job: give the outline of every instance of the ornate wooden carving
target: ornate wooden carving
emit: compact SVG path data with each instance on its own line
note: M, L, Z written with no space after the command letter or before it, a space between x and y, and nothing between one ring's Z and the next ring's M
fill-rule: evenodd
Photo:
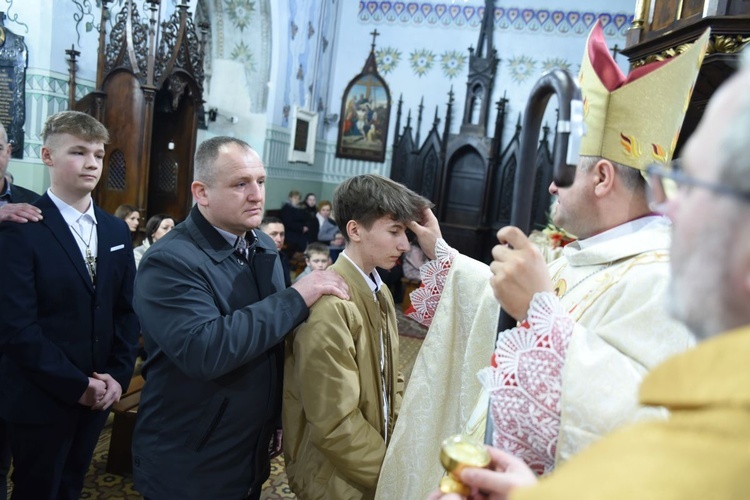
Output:
M192 203L190 188L198 122L203 113L204 39L208 28L205 23L196 27L188 11L187 0L181 0L172 14L156 28L161 15L161 0L145 0L148 12L141 14L134 0L125 0L115 18L108 38L106 31L110 0L103 0L96 91L75 103L76 109L92 114L108 127L111 137L106 156L103 177L109 181L100 184L95 193L97 203L110 213L122 203L135 204L147 216L165 211L180 220L186 216ZM71 68L71 87L75 87L75 53L69 53Z
M415 184L414 189L422 195L429 199L434 199L439 187L439 178L441 171L441 159L442 143L438 130L438 126L440 121L438 117L438 110L436 109L432 127L420 149L415 162L417 166L415 178Z

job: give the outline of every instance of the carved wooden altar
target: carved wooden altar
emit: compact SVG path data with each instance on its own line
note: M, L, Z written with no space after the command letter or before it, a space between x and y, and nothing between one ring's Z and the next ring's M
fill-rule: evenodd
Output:
M102 0L96 90L75 103L75 63L78 52L72 49L67 51L71 68L70 107L90 114L107 126L112 140L106 148L102 178L94 194L96 203L111 214L122 203L139 206L142 215L149 216L159 213L169 213L179 221L186 216L192 204L190 186L193 176L193 158L199 121L203 119L204 39L209 26L202 24L197 28L188 10L187 0L182 0L168 20L158 23L161 16L161 0L146 0L150 13L143 19L134 0L126 0L114 20L112 29L107 37L106 28L110 13L107 4L112 0Z

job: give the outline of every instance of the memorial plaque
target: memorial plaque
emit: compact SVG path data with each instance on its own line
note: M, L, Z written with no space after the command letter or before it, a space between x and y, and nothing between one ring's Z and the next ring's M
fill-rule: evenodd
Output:
M9 142L13 143L12 158L23 159L25 111L25 73L28 63L28 55L27 48L24 42L24 37L15 34L4 27L5 13L0 11L0 120L6 129Z

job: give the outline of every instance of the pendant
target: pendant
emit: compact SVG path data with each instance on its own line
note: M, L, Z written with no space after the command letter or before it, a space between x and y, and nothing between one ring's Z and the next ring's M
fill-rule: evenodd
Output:
M566 293L567 289L567 284L565 279L559 279L555 284L553 290L554 292L559 299L561 297Z
M90 249L86 248L86 258L85 260L88 273L93 284L95 282L96 274L96 258L91 254Z

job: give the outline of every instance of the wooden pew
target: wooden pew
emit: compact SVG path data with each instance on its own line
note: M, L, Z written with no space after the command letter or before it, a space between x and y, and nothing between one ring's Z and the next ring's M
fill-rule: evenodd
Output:
M127 390L121 397L119 401L112 405L113 422L106 468L106 472L120 475L132 473L132 455L131 446L133 431L142 389L144 384L144 380L141 374L133 377Z

